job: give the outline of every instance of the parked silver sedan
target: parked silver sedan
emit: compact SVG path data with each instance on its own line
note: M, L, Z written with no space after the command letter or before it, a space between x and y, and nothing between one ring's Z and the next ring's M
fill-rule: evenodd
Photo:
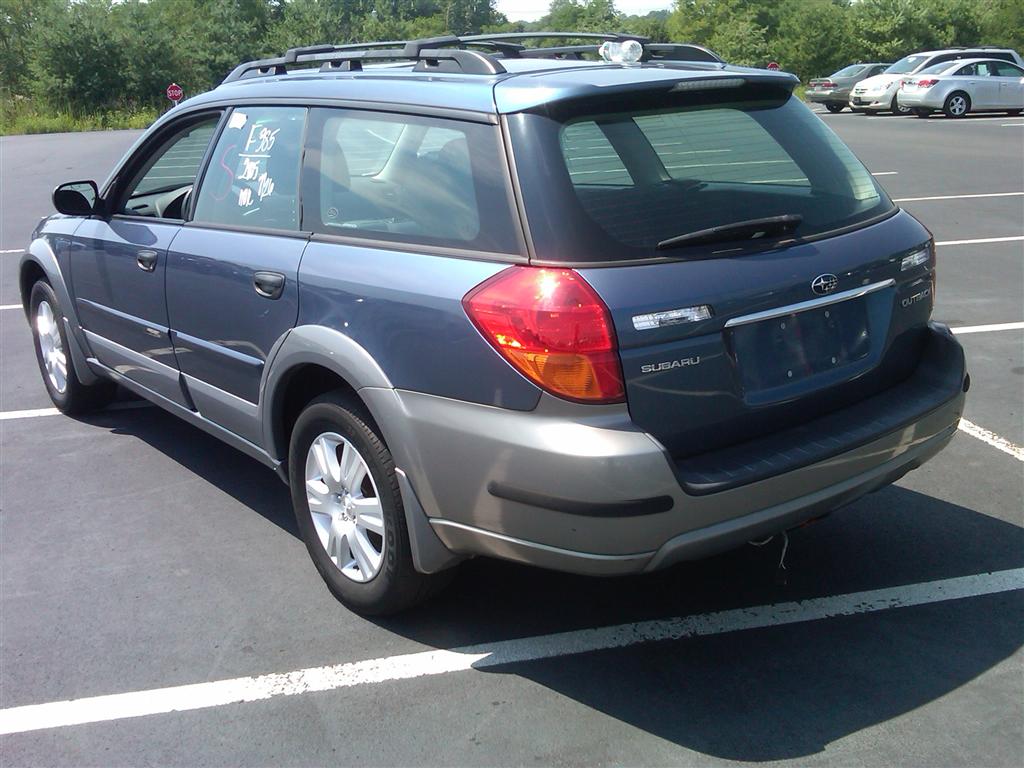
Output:
M902 80L897 96L899 106L909 108L919 117L927 117L939 109L951 118L959 118L971 112L996 111L1016 115L1024 111L1024 68L1009 62L993 59L969 59L932 65Z

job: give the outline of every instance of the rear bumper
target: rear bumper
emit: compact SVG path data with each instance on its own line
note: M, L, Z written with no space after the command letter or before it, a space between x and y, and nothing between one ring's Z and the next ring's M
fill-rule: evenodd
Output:
M919 91L911 90L909 91L901 91L898 96L898 101L901 106L913 108L922 108L941 109L943 105L943 99L929 90L925 90Z
M490 555L554 569L594 575L616 575L656 569L683 560L702 557L797 524L848 503L895 480L934 456L953 437L963 408L966 371L962 349L947 329L936 325L930 330L928 357L910 381L880 396L905 403L903 417L895 420L877 403L878 420L863 412L876 429L844 432L805 462L777 463L775 472L759 472L743 482L699 495L687 491L678 467L654 438L634 427L624 406L580 406L544 396L535 412L517 412L414 393L380 389L362 390L401 468L407 473L435 535L453 553ZM826 422L840 417L842 412L819 419L822 430L840 430L841 424ZM815 423L792 430L794 440L813 439L806 430ZM794 452L777 443L768 459ZM750 443L759 456L767 447Z
M805 98L809 101L816 103L836 103L845 104L850 96L850 90L847 88L839 88L835 89L815 91L810 89L805 92Z

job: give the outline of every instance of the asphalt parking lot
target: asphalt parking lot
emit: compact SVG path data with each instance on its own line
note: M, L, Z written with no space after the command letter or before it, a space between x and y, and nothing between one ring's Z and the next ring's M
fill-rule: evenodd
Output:
M39 375L16 284L17 257L36 221L50 211L49 192L58 181L104 176L139 132L0 138L0 735L0 764L19 765L709 765L736 762L862 765L1024 765L1024 288L1024 119L996 115L953 120L843 114L821 117L848 143L894 198L932 230L939 246L936 319L955 327L967 351L973 383L962 429L946 451L899 482L790 535L784 579L778 578L779 543L743 549L646 577L598 581L479 559L465 564L449 589L434 601L401 617L370 621L346 611L325 589L297 536L286 489L267 468L157 409L128 402L79 420L53 415Z

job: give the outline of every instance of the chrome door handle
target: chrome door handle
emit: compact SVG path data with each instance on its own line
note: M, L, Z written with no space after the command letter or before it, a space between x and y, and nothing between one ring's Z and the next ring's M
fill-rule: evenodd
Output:
M137 265L140 269L149 272L153 272L156 267L158 259L158 252L151 250L143 250L136 253Z
M266 271L258 271L254 273L253 280L254 287L257 293L264 298L273 299L278 299L282 295L286 280L284 275L279 273Z

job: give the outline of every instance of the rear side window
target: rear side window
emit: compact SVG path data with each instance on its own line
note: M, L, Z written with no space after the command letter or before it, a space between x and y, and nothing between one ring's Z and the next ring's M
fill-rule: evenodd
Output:
M303 226L321 234L507 253L519 252L507 182L507 167L502 162L496 126L436 118L325 108L312 111L303 186Z
M214 150L210 163L199 190L193 220L204 223L289 230L298 230L299 223L298 187L306 109L289 107L239 107L232 112Z
M863 65L851 65L832 74L831 77L837 78L852 77L862 72L866 67Z
M895 210L866 169L828 127L788 93L745 86L737 89L664 95L663 91L549 105L543 112L509 117L515 155L529 157L529 162L517 161L524 205L538 258L545 261L576 262L618 261L676 255L676 251L659 250L657 243L717 226L776 216L800 216L795 238L818 236L867 222ZM604 171L610 183L593 183L580 169Z
M997 75L1003 77L1010 77L1017 78L1024 77L1024 69L1007 62L996 62L995 65Z

